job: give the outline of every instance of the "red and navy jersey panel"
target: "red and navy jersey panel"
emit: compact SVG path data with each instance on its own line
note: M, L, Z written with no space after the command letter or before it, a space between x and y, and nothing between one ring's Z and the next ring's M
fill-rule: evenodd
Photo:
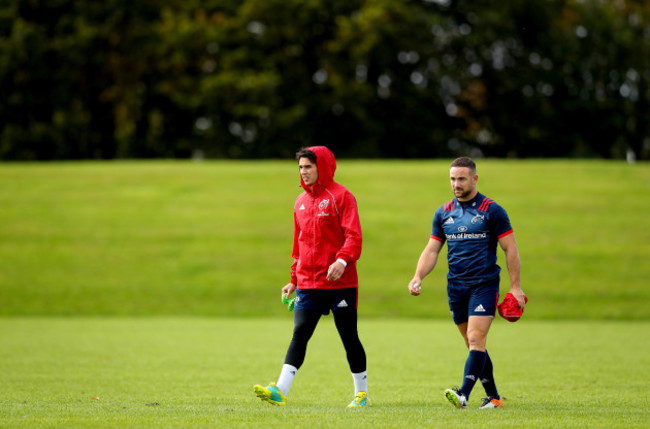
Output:
M508 216L505 210L493 200L479 193L471 201L463 202L453 199L439 208L434 215L431 237L447 244L448 248L449 280L463 283L470 286L499 278L500 268L497 264L497 249L498 239L513 232Z

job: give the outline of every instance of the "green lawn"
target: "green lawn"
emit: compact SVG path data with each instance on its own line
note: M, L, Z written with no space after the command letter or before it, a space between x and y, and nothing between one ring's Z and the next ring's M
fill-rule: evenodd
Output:
M514 325L498 319L490 335L488 347L493 360L499 391L507 399L503 410L477 410L483 390L477 385L467 410L454 410L443 398L443 390L461 382L466 350L451 320L361 319L359 329L368 356L369 390L374 406L366 410L346 410L346 406L353 396L352 380L330 315L322 320L308 348L307 358L292 387L286 407L275 407L257 400L251 385L276 381L292 329L291 315L282 318L265 319L155 318L0 318L0 426L27 428L74 427L130 427L147 428L218 427L380 427L617 428L646 428L649 420L650 350L645 339L650 333L650 322L540 321L522 319Z
M479 161L479 190L503 205L509 212L521 253L523 286L530 299L523 320L513 325L498 318L488 340L500 393L507 398L505 410L477 410L483 391L478 385L466 410L453 410L442 398L443 389L460 384L466 351L447 311L445 288L445 261L424 281L422 297L411 298L405 290L421 251L428 240L434 210L449 199L448 160L399 161L340 161L336 177L357 196L364 235L364 249L360 262L360 334L368 355L372 409L346 410L352 395L352 380L330 316L323 319L309 347L307 359L293 386L287 407L271 407L255 398L251 385L277 379L293 324L278 295L289 276L293 201L300 191L295 161L275 161L15 163L0 166L0 427L268 427L541 427L640 428L649 425L650 350L646 340L650 333L650 216L650 166L600 161L519 161L487 160Z
M293 202L299 191L296 163L291 161L234 162L157 161L153 162L82 162L78 163L0 164L0 315L96 315L282 316L284 310L278 305L280 288L289 280ZM522 257L522 283L531 300L526 314L529 319L613 319L646 320L650 318L650 263L650 167L646 164L597 161L523 161L479 160L479 189L509 210ZM446 317L445 279L446 267L444 260L423 284L424 295L418 300L409 299L405 291L420 253L428 239L434 210L452 197L448 182L448 160L398 161L340 160L336 178L351 189L357 197L364 235L364 250L359 264L362 317ZM501 289L507 292L507 279Z

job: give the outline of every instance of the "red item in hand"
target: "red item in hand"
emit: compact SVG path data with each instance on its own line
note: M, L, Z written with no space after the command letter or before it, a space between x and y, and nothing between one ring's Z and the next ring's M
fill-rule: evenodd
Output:
M509 291L505 296L503 301L499 304L497 306L499 314L505 319L511 322L515 322L520 319L523 313L523 309L519 305L517 299ZM528 298L524 297L526 303L528 302Z

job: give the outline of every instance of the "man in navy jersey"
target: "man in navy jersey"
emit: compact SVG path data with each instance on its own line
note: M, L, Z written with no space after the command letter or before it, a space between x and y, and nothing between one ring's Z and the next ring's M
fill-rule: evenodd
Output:
M504 252L510 280L510 290L523 310L525 303L525 295L520 286L520 260L513 231L506 211L491 199L479 193L476 187L478 177L474 161L466 156L452 161L450 172L451 185L455 198L442 206L435 212L430 240L420 256L414 276L408 285L410 294L416 296L420 295L422 280L435 268L442 245L447 241L449 270L447 289L450 310L453 318L470 352L465 364L462 387L445 390L445 398L457 408L466 408L468 399L476 381L480 380L487 394L480 408L502 408L503 402L495 385L492 362L486 349L487 334L495 314L499 296L500 268L497 264L497 242Z

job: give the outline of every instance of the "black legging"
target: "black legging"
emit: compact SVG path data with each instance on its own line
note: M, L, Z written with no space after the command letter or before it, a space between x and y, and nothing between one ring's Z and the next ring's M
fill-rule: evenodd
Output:
M366 371L366 357L365 352L358 335L357 326L357 310L353 308L348 309L333 311L335 324L345 349L348 362L352 373L358 373ZM305 358L307 345L314 332L322 314L318 311L310 310L296 310L294 313L294 327L293 336L285 358L285 363L298 368L303 364Z

